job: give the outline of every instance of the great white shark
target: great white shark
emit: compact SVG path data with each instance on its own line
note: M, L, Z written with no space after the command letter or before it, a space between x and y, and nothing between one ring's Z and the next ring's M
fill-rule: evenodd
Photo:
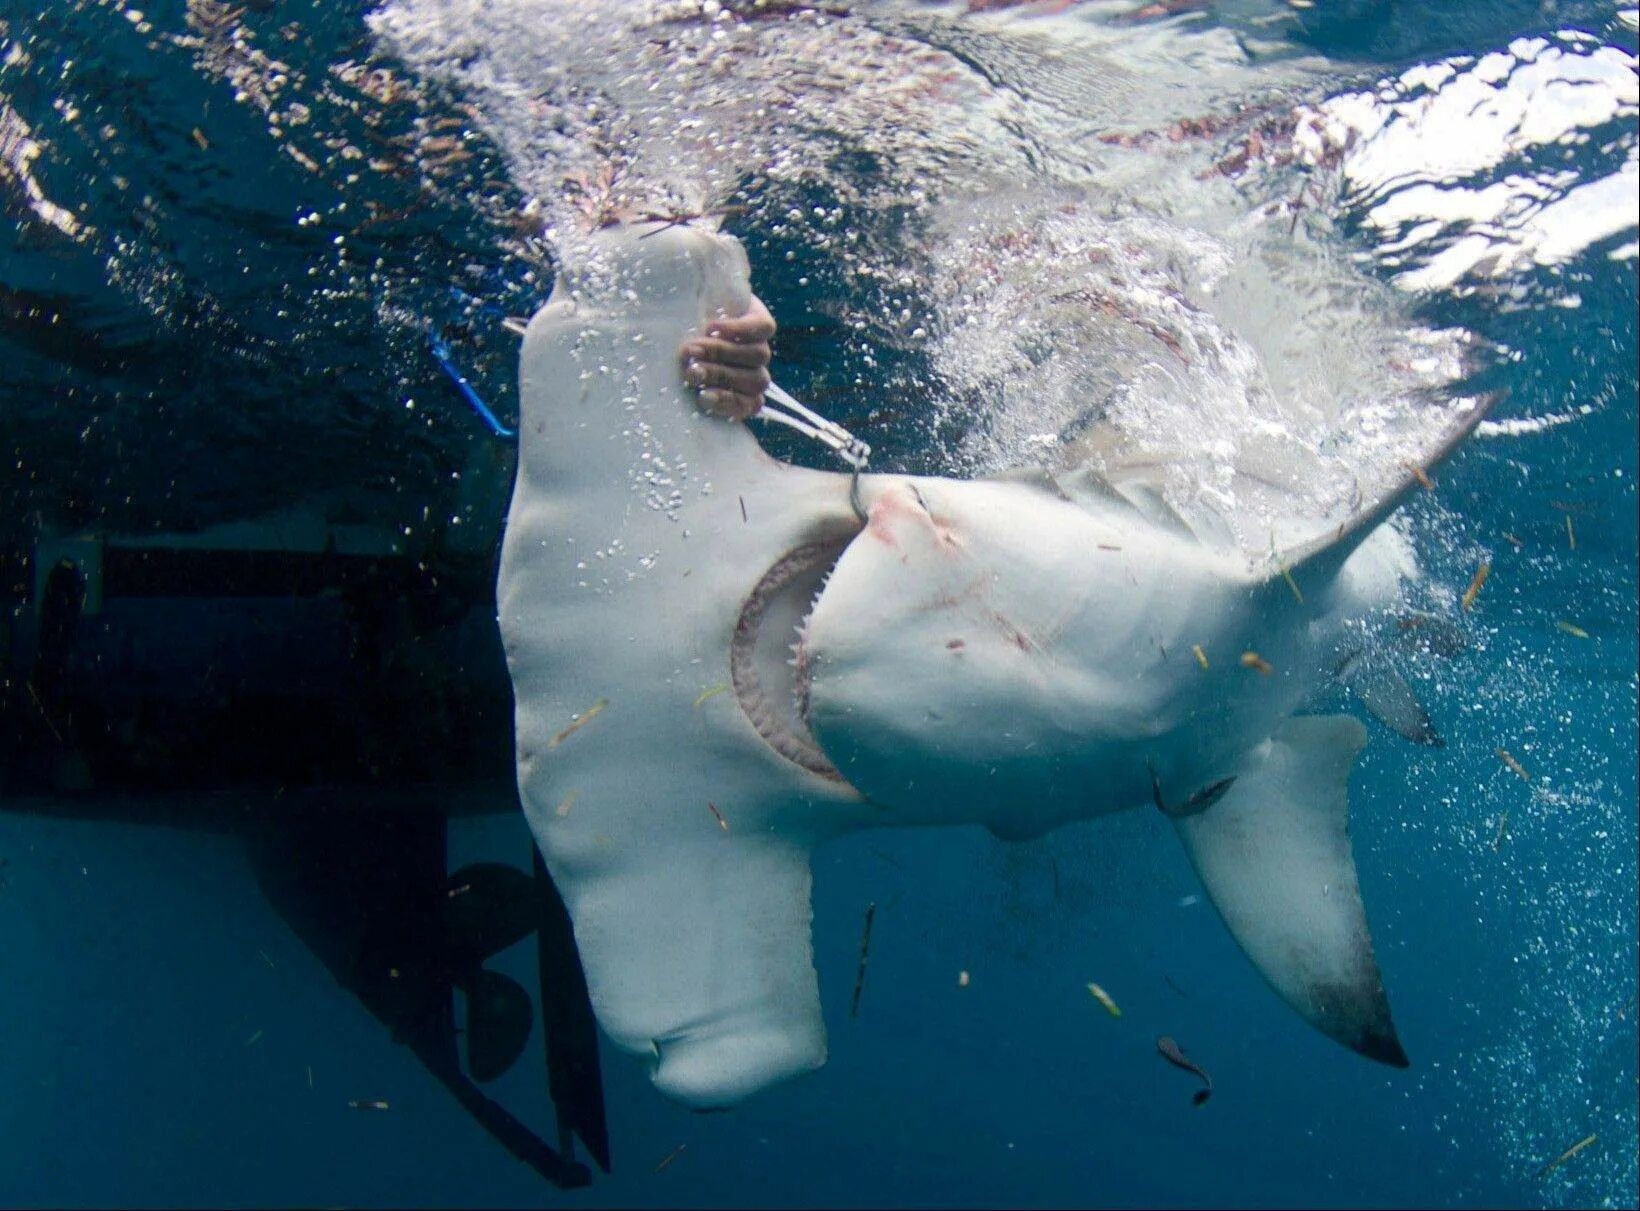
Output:
M1152 488L1080 466L979 480L814 471L771 459L747 427L703 415L680 378L675 350L714 313L739 314L750 302L747 259L734 240L686 226L608 227L566 260L548 304L530 321L520 358L520 456L498 577L498 613L515 690L518 780L525 811L572 918L598 1021L619 1047L649 1058L656 1086L691 1107L722 1107L824 1062L826 1042L811 951L810 853L828 838L873 825L981 824L1008 838L1122 810L1157 808L1172 821L1228 929L1277 993L1319 1030L1375 1061L1405 1066L1366 923L1347 827L1347 782L1367 732L1352 717L1293 714L1347 654L1347 623L1395 596L1405 563L1384 521L1418 480L1413 472L1304 545L1257 559L1202 538ZM1437 466L1483 416L1478 401L1455 406L1450 427L1418 464Z

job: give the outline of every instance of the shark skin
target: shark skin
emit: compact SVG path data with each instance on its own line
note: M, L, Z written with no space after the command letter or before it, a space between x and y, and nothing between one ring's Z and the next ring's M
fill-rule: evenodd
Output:
M863 475L854 513L848 476L789 467L765 456L747 427L702 415L680 379L675 349L718 309L737 315L749 302L745 256L732 240L684 227L603 230L560 276L551 301L531 322L521 356L521 453L498 582L501 624L515 688L519 785L526 813L573 920L597 1019L617 1045L650 1059L658 1088L695 1108L722 1107L824 1062L825 1040L810 946L809 852L842 831L881 825L982 823L1004 838L1035 835L1068 821L1154 805L1173 820L1226 925L1276 991L1316 1027L1373 1060L1405 1066L1372 950L1346 830L1348 771L1365 735L1355 720L1292 717L1338 661L1346 621L1396 593L1405 555L1383 521L1412 485L1409 480L1306 548L1263 562L1202 542L1155 500L1077 468L981 481ZM1423 467L1444 459L1486 410L1473 405Z

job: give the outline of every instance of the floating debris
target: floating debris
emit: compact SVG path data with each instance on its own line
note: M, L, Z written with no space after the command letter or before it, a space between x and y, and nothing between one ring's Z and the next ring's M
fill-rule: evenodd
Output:
M258 954L270 969L277 969L275 962L267 953L264 949L258 948Z
M1589 634L1584 629L1566 620L1557 620L1555 624L1557 629L1579 639L1589 639Z
M1572 514L1567 513L1564 519L1567 533L1569 549L1575 550L1577 546Z
M1086 985L1088 991L1113 1018L1119 1018L1123 1016L1121 1010L1110 995L1098 984L1089 981Z
M258 1029L246 1040L244 1046L249 1047L261 1040L264 1034L264 1030Z
M1481 588L1486 581L1490 573L1490 562L1482 562L1478 568L1470 584L1462 596L1461 606L1464 611L1470 610Z
M1495 753L1505 764L1511 770L1529 784L1532 780L1531 776L1523 766L1511 753L1501 747L1495 749Z
M1525 545L1524 541L1510 531L1504 531L1501 536L1512 545L1517 550L1522 549Z
M727 691L730 687L729 682L721 682L701 692L693 702L693 707L698 708L714 697Z
M206 136L200 128L196 127L192 129L191 136L196 145L202 150L209 150L211 146L210 142Z
M556 807L555 812L556 816L561 819L567 817L572 807L579 795L579 790L572 788L566 794Z
M1176 994L1182 998L1189 999L1189 994L1184 991L1171 977L1164 973L1163 976L1164 981Z
M687 1144L680 1144L670 1153L659 1162L654 1168L654 1173L660 1173L672 1164L687 1148Z
M1200 643L1192 646L1192 652L1197 662L1204 671L1209 669L1209 662L1206 654Z
M308 1087L311 1091L314 1087L314 1082L313 1071L310 1064L306 1068L306 1077Z
M1157 1052L1171 1064L1195 1075L1204 1082L1205 1087L1195 1092L1192 1098L1193 1105L1200 1106L1207 1101L1213 1090L1213 1084L1210 1077L1204 1069L1186 1057L1172 1036L1162 1036L1157 1039Z
M390 1103L384 1099L370 1099L368 1100L352 1100L347 1103L351 1109L382 1112L390 1109Z
M1262 658L1257 652L1249 650L1242 653L1240 663L1243 667L1255 670L1262 675L1269 676L1273 671L1273 666Z
M1403 460L1401 465L1409 471L1420 486L1427 491L1434 491L1435 484L1424 469L1411 461Z
M1597 1138L1596 1134L1591 1133L1568 1148L1553 1160L1546 1164L1537 1171L1535 1177L1540 1180L1571 1159L1595 1142Z
M856 978L852 995L850 1013L851 1020L856 1018L861 998L869 952L870 941L876 907L875 902L869 902L865 913Z
M971 981L970 972L965 969L958 972L957 983L959 987L965 988L969 986Z
M721 830L727 833L729 830L729 825L726 819L714 803L708 802L708 807Z
M600 699L591 707L581 714L574 717L570 724L556 734L548 744L549 750L557 748L564 740L589 722L605 709L608 704L608 699Z
M1286 564L1278 558L1278 567L1284 580L1297 601L1301 604L1304 602L1304 597Z

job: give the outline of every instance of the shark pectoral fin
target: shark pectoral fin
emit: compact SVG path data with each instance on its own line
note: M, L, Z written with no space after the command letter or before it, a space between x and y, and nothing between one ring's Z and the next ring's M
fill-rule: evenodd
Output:
M1263 976L1293 1008L1324 1033L1365 1056L1400 1068L1409 1063L1395 1032L1370 939L1347 828L1347 784L1351 764L1367 738L1362 724L1347 715L1290 719L1257 753L1211 810L1173 820L1192 861L1229 930Z
M1410 686L1396 669L1385 660L1358 651L1350 654L1339 665L1337 674L1340 681L1350 687L1368 711L1393 731L1410 742L1435 747L1444 747L1444 742Z
M721 833L708 822L710 837L653 849L624 869L613 866L599 876L559 878L568 901L598 1020L618 1046L652 1059L652 1080L661 1091L695 1109L727 1108L775 1082L818 1068L825 1060L825 1037L811 947L811 880L807 849L769 836Z

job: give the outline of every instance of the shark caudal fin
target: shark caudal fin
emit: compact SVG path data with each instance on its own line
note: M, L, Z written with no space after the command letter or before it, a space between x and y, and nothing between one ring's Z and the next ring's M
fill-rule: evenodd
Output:
M1395 1032L1368 930L1347 828L1347 785L1350 768L1367 737L1361 723L1346 716L1292 718L1260 749L1221 799L1202 813L1173 820L1192 861L1229 930L1263 976L1290 1005L1321 1031L1364 1056L1400 1068L1409 1063Z

